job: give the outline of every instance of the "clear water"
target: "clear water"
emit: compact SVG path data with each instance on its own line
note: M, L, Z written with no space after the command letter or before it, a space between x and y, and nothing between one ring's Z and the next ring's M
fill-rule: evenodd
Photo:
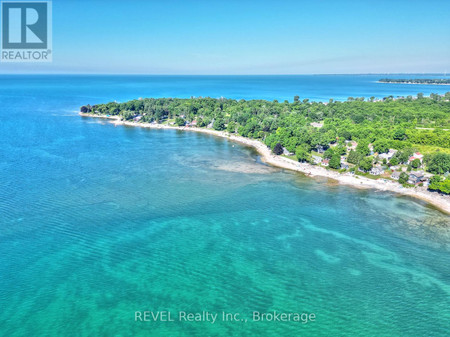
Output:
M114 126L98 120L80 117L74 112L82 104L153 96L158 97L220 96L238 98L292 99L295 94L317 100L343 97L400 95L446 91L446 86L417 86L374 83L380 76L206 77L80 76L1 76L0 84L0 336L406 336L448 336L450 320L450 218L423 202L380 192L355 190L323 179L313 179L264 165L253 150L212 136L169 130L150 130ZM204 311L241 313L249 322L134 322L135 311L158 310L199 312ZM306 324L291 322L250 322L252 311L313 312L317 321Z

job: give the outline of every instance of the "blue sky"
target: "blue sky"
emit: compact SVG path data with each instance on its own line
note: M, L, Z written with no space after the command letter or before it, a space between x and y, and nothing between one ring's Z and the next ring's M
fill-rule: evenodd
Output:
M0 63L0 73L129 73L152 74L278 74L450 72L450 1L446 0L391 0L329 1L325 0L295 1L247 1L243 0L201 1L73 0L53 0L53 62L49 64Z

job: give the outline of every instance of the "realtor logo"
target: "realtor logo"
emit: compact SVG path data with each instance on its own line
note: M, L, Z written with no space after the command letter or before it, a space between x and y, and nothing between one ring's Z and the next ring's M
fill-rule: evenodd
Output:
M51 1L1 1L1 61L6 62L48 62L52 60L51 56L52 52L51 47Z

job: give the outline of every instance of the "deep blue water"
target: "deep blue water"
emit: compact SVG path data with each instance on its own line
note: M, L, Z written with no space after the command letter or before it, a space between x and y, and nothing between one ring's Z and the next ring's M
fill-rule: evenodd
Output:
M212 136L168 130L147 130L113 125L93 119L79 117L76 112L79 106L114 100L121 101L139 97L181 97L200 96L289 100L295 95L316 100L425 93L444 93L448 86L419 86L375 83L381 76L186 76L0 76L0 336L291 336L295 335L328 336L448 336L450 316L450 234L448 217L423 202L380 192L355 190L323 179L313 179L263 165L253 150ZM318 320L303 325L298 323L236 322L173 322L145 323L133 321L136 310L235 312L249 318L252 311L314 312Z

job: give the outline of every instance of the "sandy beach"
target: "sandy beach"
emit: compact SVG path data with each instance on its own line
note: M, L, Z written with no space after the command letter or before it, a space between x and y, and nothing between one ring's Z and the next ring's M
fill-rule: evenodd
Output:
M232 134L225 131L218 131L210 129L193 127L182 127L148 123L142 123L126 121L121 121L119 117L113 116L98 115L86 113L79 113L80 116L87 117L101 118L110 120L112 124L158 129L171 129L204 133L213 135L231 140L256 149L265 163L281 168L290 170L302 173L311 177L324 177L335 180L342 184L352 186L358 188L374 189L392 192L420 199L426 201L445 213L450 214L450 196L428 191L425 187L405 188L397 182L385 179L374 180L361 176L353 176L348 173L343 174L323 167L312 165L308 163L302 163L280 156L274 155L266 145L259 141Z

